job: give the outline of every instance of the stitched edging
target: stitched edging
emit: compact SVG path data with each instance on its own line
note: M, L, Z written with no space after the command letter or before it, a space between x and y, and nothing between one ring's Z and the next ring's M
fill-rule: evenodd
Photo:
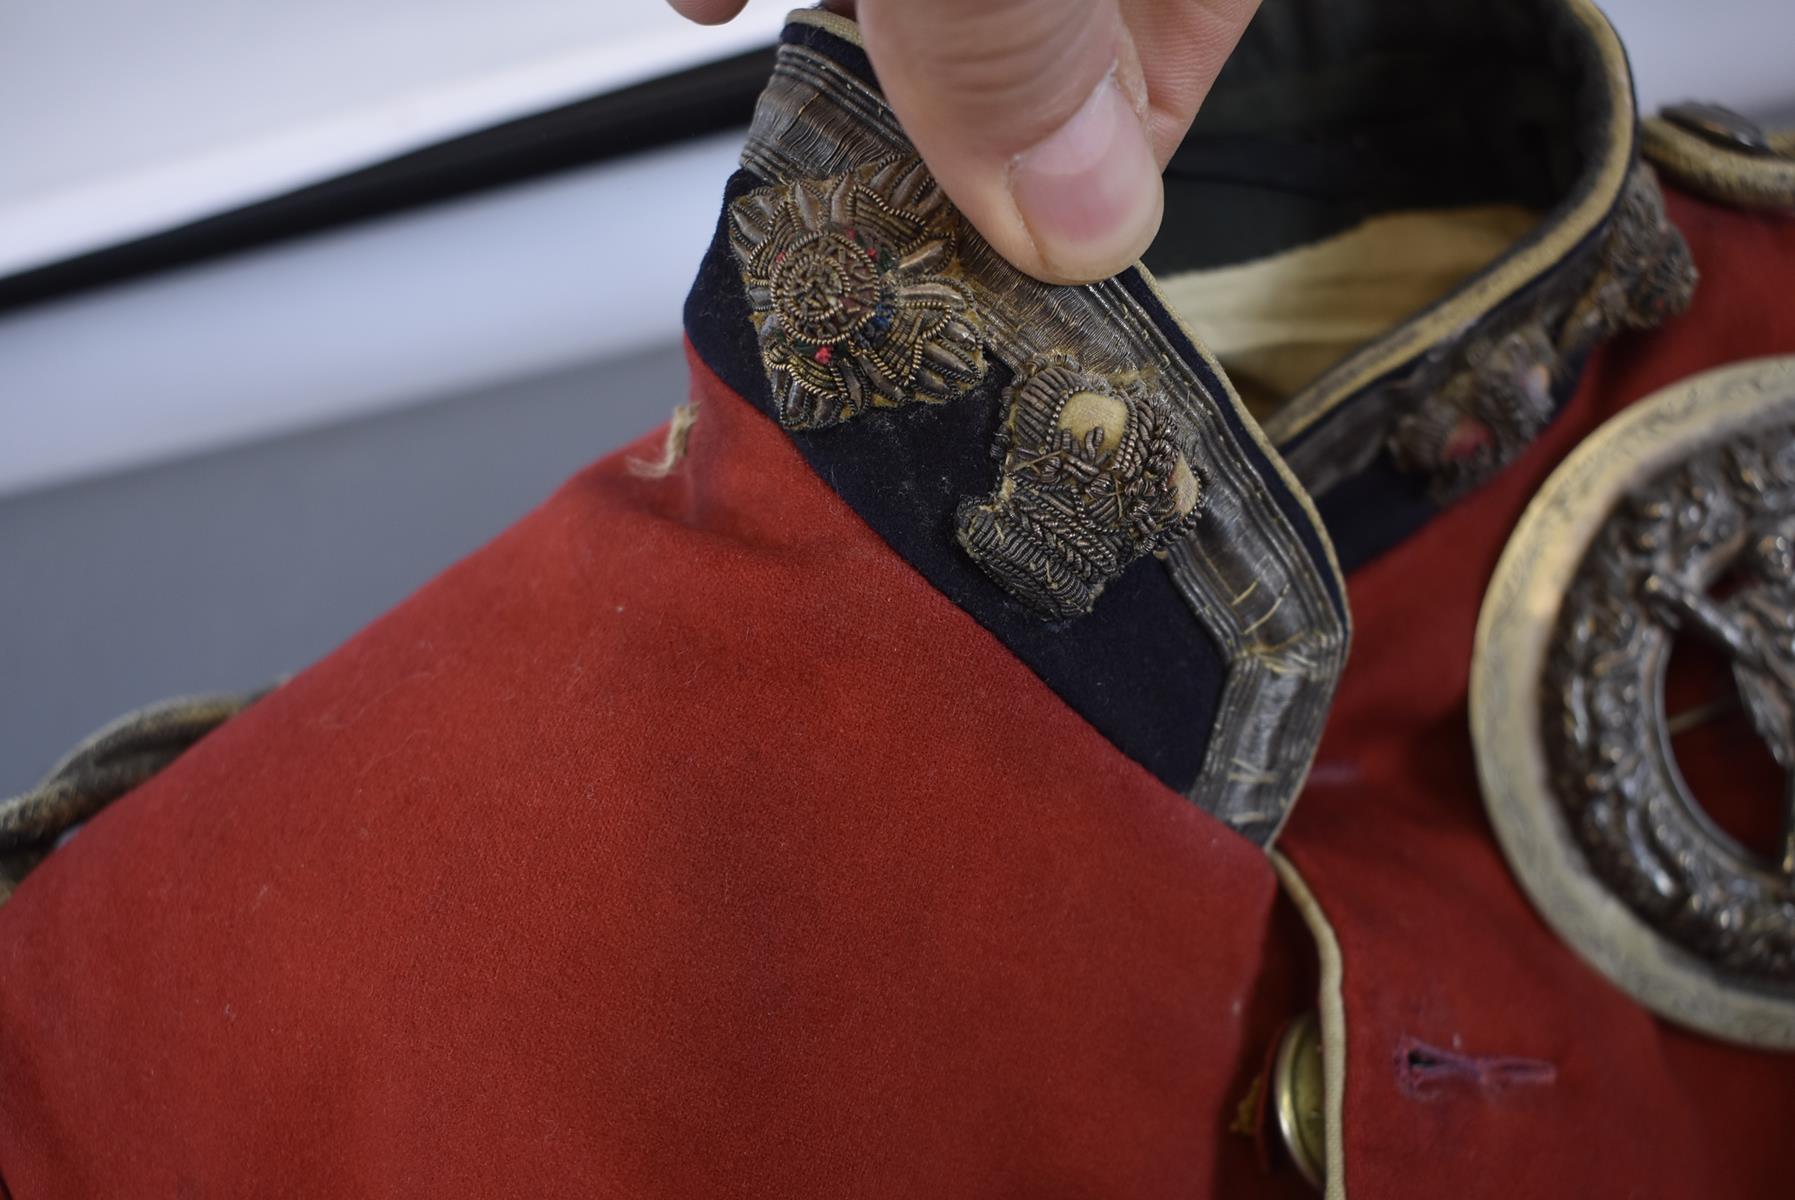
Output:
M1282 884L1315 939L1320 962L1318 1002L1321 1029L1325 1107L1324 1115L1326 1164L1324 1200L1345 1200L1343 1124L1345 1074L1345 1018L1342 986L1343 962L1339 943L1325 914L1295 866L1278 851L1269 851L1269 858Z

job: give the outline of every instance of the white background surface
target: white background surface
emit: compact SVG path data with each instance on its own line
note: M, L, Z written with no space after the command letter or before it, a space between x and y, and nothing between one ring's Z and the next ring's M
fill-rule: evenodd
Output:
M735 164L741 138L733 134L399 215L61 300L0 318L0 496L107 471L497 385L674 342L682 335L681 307L717 218L722 187Z
M4 0L0 13L0 275L244 205L444 138L767 43L775 38L786 6L761 2L731 26L707 29L689 25L658 0Z
M734 160L733 138L721 138L404 215L0 317L0 495L352 416L678 340L681 299L714 222L718 192ZM657 0L69 0L14 2L0 8L0 274L148 233L264 198L441 138L770 41L787 6L756 0L743 22L718 30L684 26ZM1759 113L1795 108L1795 4L1788 0L1614 0L1608 7L1630 49L1644 108L1693 95Z

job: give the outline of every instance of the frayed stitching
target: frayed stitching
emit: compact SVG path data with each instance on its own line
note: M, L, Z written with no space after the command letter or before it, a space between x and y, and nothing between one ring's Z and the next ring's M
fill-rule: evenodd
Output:
M685 457L690 433L698 417L697 403L685 403L675 408L668 426L661 457L656 461L631 458L626 461L626 467L631 474L641 478L658 479L667 477Z

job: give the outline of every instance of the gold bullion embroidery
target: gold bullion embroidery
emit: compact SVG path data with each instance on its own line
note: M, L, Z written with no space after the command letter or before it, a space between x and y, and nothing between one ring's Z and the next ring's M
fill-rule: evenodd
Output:
M730 210L730 245L740 264L778 419L788 430L817 429L837 425L871 408L951 401L976 385L985 372L983 341L972 297L960 278L957 216L918 158L881 161L837 177L761 188L738 199Z
M1198 512L1202 488L1179 446L1168 402L1140 379L1116 381L1084 370L1069 356L1047 356L1032 363L1006 392L1007 414L992 451L1001 462L998 485L988 500L963 502L958 515L958 540L983 570L1015 597L1050 619L1067 620L1088 612L1107 583L1138 557L1162 549L1189 527Z

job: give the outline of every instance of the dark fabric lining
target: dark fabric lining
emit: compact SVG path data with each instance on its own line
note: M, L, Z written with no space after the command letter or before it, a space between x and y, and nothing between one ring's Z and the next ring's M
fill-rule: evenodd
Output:
M1525 253L1589 197L1611 144L1614 113L1599 50L1561 0L1521 0L1505 5L1334 4L1326 0L1267 0L1167 171L1167 220L1145 261L1157 272L1171 273L1241 262L1332 236L1382 212L1489 203L1519 204L1545 211L1544 219L1504 257ZM1344 570L1350 572L1403 540L1440 512L1423 478L1402 474L1382 455L1364 471L1315 499ZM1550 277L1541 276L1485 319L1496 323L1531 300ZM1581 363L1567 364L1555 394L1561 408L1581 374ZM1399 380L1415 368L1412 363L1366 385L1362 394ZM1350 409L1350 399L1298 439L1315 436ZM1582 254L1601 226L1566 255Z
M1606 109L1595 64L1571 60L1590 51L1561 2L1526 0L1504 5L1340 4L1322 0L1271 0L1261 8L1166 172L1168 220L1145 261L1156 272L1169 273L1238 263L1337 234L1383 212L1501 202L1547 210L1567 196L1590 160Z
M781 38L782 43L807 48L825 56L837 66L850 73L875 91L880 91L876 75L864 50L816 25L795 23L787 26Z
M1538 228L1509 251L1508 258L1525 252L1588 199L1598 182L1599 165L1611 149L1613 112L1605 71L1596 46L1559 3L1547 3L1517 29L1536 48L1536 56L1548 64L1564 100L1566 128L1553 138L1554 153L1564 161L1554 170L1568 180ZM1443 510L1429 495L1426 480L1397 471L1386 455L1381 455L1364 471L1315 499L1344 571L1350 573L1403 541ZM1535 301L1540 289L1552 285L1550 272L1542 274L1483 319L1496 326ZM1581 357L1564 365L1553 393L1560 412L1578 385L1585 362ZM1588 253L1593 242L1606 235L1607 217L1563 256L1566 261ZM1360 394L1392 385L1418 368L1412 362L1366 384ZM1345 417L1350 399L1289 445L1319 434L1332 421ZM1516 6L1525 13L1533 4Z

